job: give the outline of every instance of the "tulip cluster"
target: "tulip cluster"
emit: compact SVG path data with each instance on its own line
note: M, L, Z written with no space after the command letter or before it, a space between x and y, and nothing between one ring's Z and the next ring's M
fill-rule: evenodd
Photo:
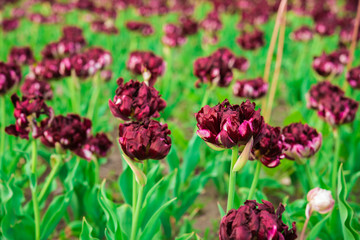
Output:
M231 82L233 78L233 68L241 71L245 71L248 69L249 65L248 61L242 57L237 57L229 50L225 48L220 48L215 52L211 55L207 57L198 58L194 63L194 74L198 79L194 86L199 87L201 83L208 83L211 85L216 85L222 87L227 87Z

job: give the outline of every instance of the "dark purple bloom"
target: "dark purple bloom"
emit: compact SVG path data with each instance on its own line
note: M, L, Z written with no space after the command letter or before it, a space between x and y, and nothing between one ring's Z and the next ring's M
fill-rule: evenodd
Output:
M73 114L69 114L65 116L60 115L56 116L52 119L48 118L42 121L41 125L43 129L43 133L41 138L41 142L48 147L54 147L58 145L63 149L67 149L72 151L79 156L86 159L91 159L91 152L87 149L84 148L84 146L88 140L90 135L91 127L91 122L89 119L85 118L82 119L79 115Z
M61 72L61 65L60 67L61 60L55 59L45 59L40 62L36 63L38 64L30 67L30 72L28 76L28 78L33 79L45 80L49 80L58 79L65 76L70 76L70 72L68 69L66 72L64 68Z
M24 96L31 99L36 98L42 98L46 100L50 100L53 96L53 92L49 83L45 81L33 79L25 79L25 81L21 87L21 91L23 95Z
M264 41L264 34L263 32L259 30L256 30L252 32L243 32L241 36L237 39L237 42L243 49L248 50L254 50L264 46L265 42Z
M312 86L310 90L306 95L307 103L307 107L313 109L317 110L321 104L324 99L331 99L334 101L344 95L344 92L337 86L332 84L328 81L322 81Z
M324 53L320 56L319 57L315 57L312 65L315 71L320 75L324 77L326 77L330 75L335 75L335 76L339 75L343 72L344 68L344 65L347 63L348 59L348 54L347 50L341 49L339 50L334 52L328 55Z
M329 36L334 34L335 32L336 27L338 23L337 17L334 13L327 11L319 13L315 17L315 31L319 34L323 36Z
M58 15L54 14L50 15L51 16L46 16L42 14L38 13L30 13L28 17L31 22L39 24L52 24L60 22L60 19Z
M62 29L62 39L61 37L60 41L66 41L76 43L81 45L82 46L86 45L86 41L83 35L83 31L81 28L74 26L67 26Z
M198 31L198 23L196 21L189 17L183 16L185 17L181 17L179 21L180 21L180 25L182 30L182 34L185 36L193 35L197 33Z
M9 62L12 63L19 65L29 65L34 63L35 61L32 51L30 48L31 47L13 47L10 52L8 59Z
M20 67L14 64L0 62L0 95L4 95L8 91L16 84L20 82L22 76Z
M140 161L150 159L159 160L163 158L168 154L171 147L171 138L169 137L170 133L171 133L166 124L162 124L154 120L150 120L142 123L132 122L119 125L119 142L123 151L126 156L135 161Z
M346 79L352 88L356 89L360 89L360 66L353 68L347 73L346 78Z
M264 119L260 114L260 110L255 111L255 103L252 103L248 100L240 105L231 105L227 99L221 103L213 107L207 105L202 108L199 112L195 114L198 129L197 134L211 147L218 150L225 148L231 148L235 146L244 145L253 137L254 139L254 144L257 144L263 134L265 126Z
M100 32L108 34L118 34L119 32L118 28L117 28L111 20L109 21L110 20L105 21L101 20L96 20L91 23L91 29L95 32Z
M11 97L12 102L15 107L14 116L16 120L15 124L10 126L6 127L5 131L11 135L18 136L25 139L29 139L29 133L32 132L32 137L35 138L40 137L42 133L42 128L37 124L37 120L42 114L47 115L51 120L53 116L53 112L52 108L48 107L42 98L38 98L32 99L25 97L21 99L14 93Z
M222 23L220 19L217 11L211 11L206 17L200 24L201 28L208 32L216 32L222 29Z
M313 30L306 26L303 26L299 28L298 29L291 33L291 38L296 41L301 41L306 42L312 39L313 37Z
M242 72L246 72L249 68L250 65L248 60L246 58L242 57L237 57L236 56L235 61L233 65L233 68L238 70Z
M187 40L185 36L182 31L181 27L178 26L174 24L166 24L163 29L165 34L162 38L162 42L166 45L170 47L175 47L183 45L186 41Z
M270 239L275 240L294 240L297 238L295 222L292 223L292 228L290 229L282 220L282 215L286 208L280 203L276 213L272 204L268 201L262 200L262 204L258 203L254 200L247 200L238 210L232 209L222 218L220 226L219 237L220 240L251 240L255 239L260 240L266 240Z
M322 143L322 137L321 133L318 133L315 128L310 127L306 124L298 123L293 123L283 128L282 132L284 136L284 153L286 157L291 160L299 160L313 156L320 148Z
M98 133L94 136L89 137L87 141L84 146L84 149L89 150L90 152L98 157L106 157L106 156L113 144L112 143L108 138L106 134L104 133Z
M147 36L153 34L154 32L154 30L151 24L144 22L130 21L126 23L126 28L131 31L133 31L140 32L143 36Z
M100 77L103 81L107 82L111 80L112 78L112 71L110 70L102 70L100 73Z
M8 19L3 19L1 23L2 29L5 32L9 32L14 30L18 28L19 24L19 20L16 18L6 18Z
M156 80L158 77L163 75L165 70L165 63L164 61L161 57L157 56L152 52L142 51L135 51L131 53L127 62L127 69L131 71L132 73L143 76L145 82L146 82L150 85L148 86L152 86L155 84Z
M246 23L252 25L259 25L264 23L268 20L270 13L270 8L268 2L265 0L243 0L238 3L241 8L241 21L238 25L240 29L243 29L245 25L244 23Z
M119 86L116 91L113 103L110 99L109 102L109 106L111 111L114 116L122 119L126 121L130 119L133 119L137 121L143 121L152 117L159 117L159 111L163 110L166 106L166 102L160 98L159 92L155 88L148 86L143 82L131 80L129 82L124 84L123 79L119 78L117 82Z
M350 98L349 98L342 96L335 100L331 98L324 99L318 109L318 115L321 117L331 125L334 126L352 122L354 120L358 107L358 102Z
M267 94L268 88L268 83L265 83L262 78L255 78L257 79L246 80L236 81L235 86L234 84L233 91L235 96L240 97L252 99L257 99L262 97Z
M265 123L265 128L263 137L260 140L256 145L254 145L252 150L254 157L262 162L266 166L270 168L276 167L280 164L280 160L286 156L283 153L283 146L284 136L282 135L280 127L273 127Z
M349 17L345 17L339 20L340 31L339 38L340 43L344 44L348 44L352 41L352 37L355 23L354 18ZM360 38L360 32L358 32L357 40L359 40Z

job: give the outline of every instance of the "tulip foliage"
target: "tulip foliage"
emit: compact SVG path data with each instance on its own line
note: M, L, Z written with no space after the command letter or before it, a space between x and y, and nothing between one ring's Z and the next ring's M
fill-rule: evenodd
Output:
M47 239L116 240L170 239L181 240L199 239L242 240L345 239L360 240L360 193L357 187L360 182L360 115L358 111L360 96L360 0L315 1L305 0L209 0L201 1L179 0L105 0L43 1L0 1L0 239L43 240Z

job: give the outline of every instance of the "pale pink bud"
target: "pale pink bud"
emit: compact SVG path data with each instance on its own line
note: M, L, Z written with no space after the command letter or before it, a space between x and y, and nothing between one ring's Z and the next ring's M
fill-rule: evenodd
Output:
M335 201L334 200L331 194L331 191L323 189L317 187L309 191L307 195L307 199L309 203L307 204L306 211L306 217L309 218L312 212L315 211L321 213L319 214L324 214L329 212L333 209Z

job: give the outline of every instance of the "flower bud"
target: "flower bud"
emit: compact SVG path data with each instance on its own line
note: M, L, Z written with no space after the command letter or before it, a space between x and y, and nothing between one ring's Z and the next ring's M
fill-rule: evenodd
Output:
M306 217L309 218L312 212L315 211L321 213L319 214L324 214L329 212L333 209L335 202L331 194L331 191L323 189L322 189L318 187L313 189L308 192L307 197L308 203L306 207Z

